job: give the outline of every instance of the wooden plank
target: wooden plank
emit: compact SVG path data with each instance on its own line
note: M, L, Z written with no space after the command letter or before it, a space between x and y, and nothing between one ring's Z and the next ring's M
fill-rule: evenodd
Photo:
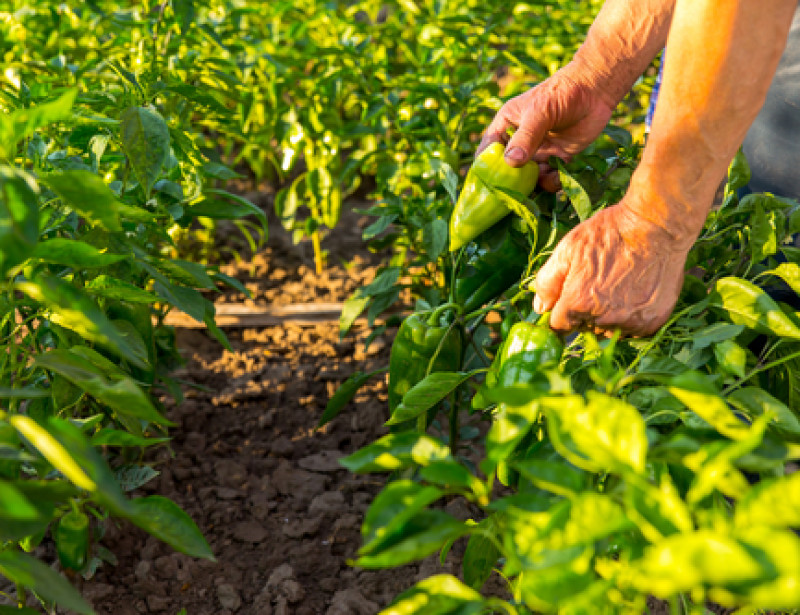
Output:
M221 328L242 328L276 326L287 323L303 325L311 325L327 322L338 322L343 303L323 303L295 304L284 306L248 306L240 304L215 304L216 312L216 323ZM179 328L200 329L205 328L205 324L197 321L182 312L174 310L165 317L165 324Z

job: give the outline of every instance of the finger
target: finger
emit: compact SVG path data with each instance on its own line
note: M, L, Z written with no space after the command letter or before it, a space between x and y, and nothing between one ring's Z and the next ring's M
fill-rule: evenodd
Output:
M563 297L552 308L550 319L550 326L554 331L565 334L579 329L583 324L583 320L575 316L569 307L568 303Z
M514 129L514 124L510 121L506 107L500 110L486 130L476 152L476 156L483 152L491 144L497 142L505 144L509 141L508 131Z
M553 193L557 192L562 188L558 171L553 169L547 165L540 165L540 169L543 166L549 170L539 172L538 185L545 191Z
M547 132L553 125L544 114L538 113L533 106L524 115L520 124L516 131L509 141L505 153L505 160L510 166L517 167L524 165L531 159L540 146Z
M561 296L564 283L569 271L569 262L566 256L561 256L567 253L559 246L538 273L535 282L535 293L534 308L539 314L552 310Z

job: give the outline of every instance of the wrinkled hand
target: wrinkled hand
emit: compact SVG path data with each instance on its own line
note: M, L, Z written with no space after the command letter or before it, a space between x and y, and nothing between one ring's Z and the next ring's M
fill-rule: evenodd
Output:
M565 332L579 329L592 331L599 335L609 335L618 327L623 335L644 336L652 334L668 320L681 290L688 251L685 240L680 247L675 238L660 227L640 217L625 205L624 201L601 212L577 226L563 238L537 276L534 309L538 312L552 311L550 323L555 330Z
M548 157L555 156L567 161L594 141L610 120L615 103L605 94L600 86L594 84L588 70L580 67L573 62L537 86L505 103L487 129L478 149L478 154L494 142L506 143L506 160L511 166L518 167L532 159L540 163L539 185L546 190L555 191L560 188L557 172L546 164ZM516 131L510 141L507 133L508 128Z

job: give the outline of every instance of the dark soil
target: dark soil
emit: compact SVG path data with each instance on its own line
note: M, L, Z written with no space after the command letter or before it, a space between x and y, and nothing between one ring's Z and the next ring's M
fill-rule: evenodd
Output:
M103 542L120 560L117 566L104 565L81 589L100 614L119 615L142 613L176 614L183 609L190 615L241 613L257 615L374 615L402 590L435 572L457 572L458 547L442 567L435 558L418 565L387 571L363 571L347 565L360 545L360 527L366 508L385 482L381 476L356 476L341 468L336 460L382 435L387 414L385 380L379 377L364 388L342 414L318 432L314 429L330 396L350 374L387 365L391 338L377 338L365 352L366 324L358 324L347 338L340 342L337 322L326 322L311 326L291 324L255 329L232 329L227 331L234 352L228 352L201 330L179 330L178 344L188 364L175 376L200 386L185 386L186 401L169 409L169 418L176 423L170 448L155 453L154 466L161 474L135 495L158 494L173 498L199 525L216 555L216 562L198 560L173 552L169 547L128 524L112 524ZM370 221L351 214L324 245L329 251L329 268L316 276L307 246L294 247L284 234L274 231L266 248L247 262L228 265L224 270L244 282L254 297L246 302L258 305L344 301L354 288L373 278L378 258L362 249L359 228ZM447 510L463 519L470 515L461 503L453 502ZM229 292L224 301L245 301L245 297Z

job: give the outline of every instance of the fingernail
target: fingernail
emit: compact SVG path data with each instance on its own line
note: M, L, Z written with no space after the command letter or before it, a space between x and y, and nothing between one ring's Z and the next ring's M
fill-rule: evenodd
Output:
M510 161L517 162L521 162L525 161L527 157L525 153L521 148L517 147L513 147L509 150L506 150L505 154L505 158Z
M543 308L541 299L537 296L534 297L533 307L534 311L540 314L543 313Z

